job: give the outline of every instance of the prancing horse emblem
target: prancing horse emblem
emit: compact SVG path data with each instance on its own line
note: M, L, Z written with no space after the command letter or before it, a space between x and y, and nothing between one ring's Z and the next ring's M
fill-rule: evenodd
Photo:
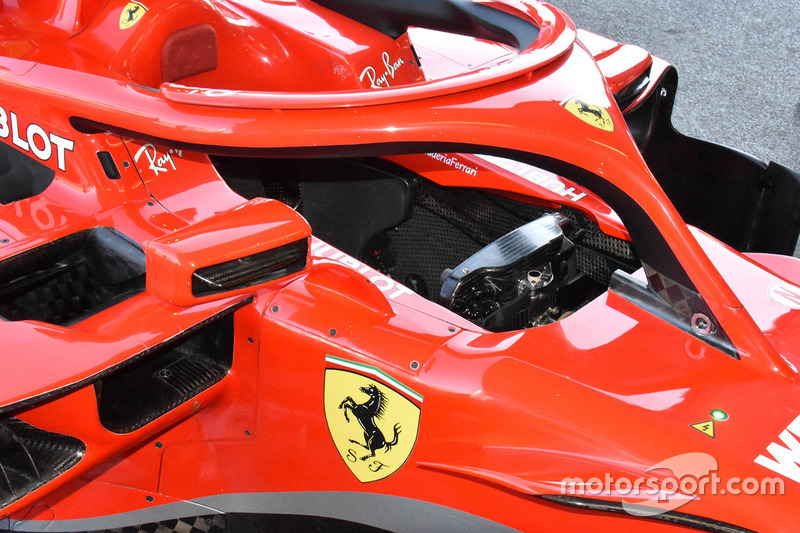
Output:
M608 111L601 106L589 102L585 99L580 97L575 97L561 103L565 109L586 123L603 130L610 132L614 130L614 126L613 121Z
M123 9L120 15L119 22L119 27L122 31L135 25L145 15L147 8L142 4L138 2L129 2Z
M594 115L601 123L605 123L605 119L599 107L591 104L588 104L582 100L576 99L575 102L579 106L578 111L581 114L585 114Z
M327 355L326 360L324 391L324 405L326 422L336 450L350 471L362 482L374 482L385 478L397 472L409 458L415 446L419 430L422 401L421 395L376 367Z
M375 418L381 419L385 414L386 405L388 401L380 390L373 383L367 387L361 387L360 391L368 395L370 399L362 404L357 404L349 395L339 404L339 408L344 410L344 417L349 423L348 410L353 414L364 431L365 444L353 439L348 439L352 443L358 445L371 453L360 458L361 461L374 457L377 450L384 449L389 452L392 447L398 444L398 438L400 431L400 424L396 423L393 428L394 436L393 441L387 441L385 436L375 423Z
M136 12L140 10L141 6L137 5L130 9L126 9L125 11L126 17L125 22L129 23L133 21L135 17Z

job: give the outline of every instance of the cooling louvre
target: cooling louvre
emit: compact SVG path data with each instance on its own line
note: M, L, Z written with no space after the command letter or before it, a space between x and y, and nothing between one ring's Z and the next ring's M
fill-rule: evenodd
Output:
M308 240L304 239L277 248L223 263L199 269L192 274L192 294L197 297L239 289L271 281L299 271L305 268L308 249Z
M51 481L78 463L84 454L85 444L79 440L69 436L42 430L14 417L10 417L0 420L0 506L4 507Z

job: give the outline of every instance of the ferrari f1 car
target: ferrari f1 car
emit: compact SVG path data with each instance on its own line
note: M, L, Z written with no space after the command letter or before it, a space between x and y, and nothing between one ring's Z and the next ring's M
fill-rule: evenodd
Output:
M787 531L798 527L800 496L800 266L792 254L800 229L800 176L787 168L677 133L669 120L678 79L672 66L640 49L581 31L558 8L531 0L43 0L5 0L0 8L0 353L0 499L2 527L14 531L176 530L251 532L281 529L444 531L630 530Z

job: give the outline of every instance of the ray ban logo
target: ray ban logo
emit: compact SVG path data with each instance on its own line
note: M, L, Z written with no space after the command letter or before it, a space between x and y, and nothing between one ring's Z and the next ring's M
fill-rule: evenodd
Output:
M370 88L375 88L390 87L389 79L394 80L396 71L405 63L402 58L392 61L389 53L384 51L382 55L382 60L383 64L381 68L383 71L379 76L375 67L371 66L366 67L362 72L359 79L363 83L365 78L370 82Z

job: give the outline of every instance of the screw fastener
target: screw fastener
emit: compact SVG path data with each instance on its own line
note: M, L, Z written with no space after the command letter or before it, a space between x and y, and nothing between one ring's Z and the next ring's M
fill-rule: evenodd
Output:
M711 321L708 316L702 313L695 313L691 319L691 326L692 330L696 335L701 336L705 336L711 333L712 327Z

